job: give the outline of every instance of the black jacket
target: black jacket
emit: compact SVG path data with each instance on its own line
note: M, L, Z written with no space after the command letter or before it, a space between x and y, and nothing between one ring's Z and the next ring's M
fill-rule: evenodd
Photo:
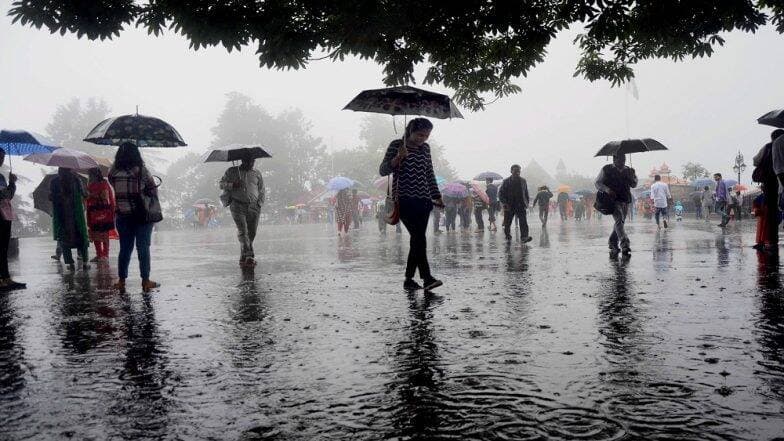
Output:
M527 208L529 204L530 199L526 180L521 177L510 176L503 181L498 193L498 197L500 202L514 208L524 207Z

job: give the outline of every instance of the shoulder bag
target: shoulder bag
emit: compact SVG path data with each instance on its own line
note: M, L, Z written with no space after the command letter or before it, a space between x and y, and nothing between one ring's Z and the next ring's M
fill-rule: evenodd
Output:
M387 213L385 217L386 223L390 225L394 225L398 224L400 217L400 209L399 200L396 187L392 192L390 186L391 173L388 177L387 195L385 202L385 206Z
M160 222L163 218L161 206L157 193L157 188L161 185L162 181L160 177L153 176L153 182L156 178L159 182L155 184L153 189L148 189L146 183L142 180L144 173L140 171L139 180L139 193L137 203L137 210L136 217L139 222L144 223L155 223Z

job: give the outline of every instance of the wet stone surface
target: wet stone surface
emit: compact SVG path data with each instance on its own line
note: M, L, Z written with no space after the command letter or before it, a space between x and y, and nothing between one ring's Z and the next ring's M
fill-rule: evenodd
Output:
M435 295L408 295L401 290L407 235L382 235L370 224L343 243L322 226L264 226L256 243L259 267L244 275L236 263L238 247L232 230L155 233L152 275L163 284L159 292L143 297L134 261L127 296L110 292L115 263L70 275L49 258L54 244L46 238L21 240L22 253L11 268L30 288L0 297L0 439L402 439L768 439L784 436L784 307L778 263L754 252L752 223L721 232L715 226L687 220L660 234L651 223L638 222L629 226L634 253L630 260L611 261L605 251L610 222L551 224L545 237L536 224L531 245L505 244L500 233L444 235L429 239L432 267L446 283Z

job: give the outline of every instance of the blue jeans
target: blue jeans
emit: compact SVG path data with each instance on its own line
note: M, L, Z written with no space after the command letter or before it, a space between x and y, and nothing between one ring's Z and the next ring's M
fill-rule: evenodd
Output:
M657 225L659 225L660 221L660 217L665 217L667 221L669 217L668 212L668 208L666 207L656 207L655 210L655 220Z
M150 252L151 236L154 225L153 223L141 223L130 217L117 216L116 225L120 238L120 249L118 261L118 277L123 280L128 278L128 270L131 258L135 245L137 249L141 278L148 281L150 274Z

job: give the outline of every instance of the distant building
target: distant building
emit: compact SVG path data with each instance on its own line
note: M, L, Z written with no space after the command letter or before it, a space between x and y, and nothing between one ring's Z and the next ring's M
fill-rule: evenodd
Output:
M527 181L529 186L529 190L533 191L541 185L547 185L550 189L554 189L557 185L557 181L535 160L532 159L529 163L522 171L522 175Z

